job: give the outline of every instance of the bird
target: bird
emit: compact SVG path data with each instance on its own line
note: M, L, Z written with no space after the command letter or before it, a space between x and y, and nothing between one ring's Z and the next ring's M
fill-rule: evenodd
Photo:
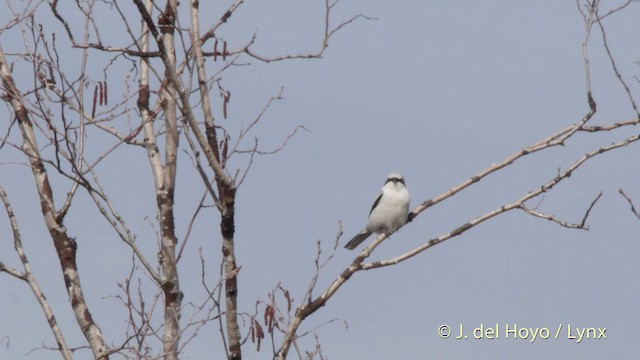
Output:
M346 249L353 250L373 233L379 234L384 233L389 234L394 232L404 225L408 221L409 211L410 196L405 184L404 177L398 173L389 174L381 192L376 199L370 211L369 218L367 226L345 245Z

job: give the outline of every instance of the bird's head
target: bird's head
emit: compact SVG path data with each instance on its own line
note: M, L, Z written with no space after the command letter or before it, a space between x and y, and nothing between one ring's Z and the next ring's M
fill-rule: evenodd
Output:
M403 185L405 185L405 183L404 179L402 175L398 173L393 173L389 174L385 183L385 185L389 183L394 183L392 184L397 185L399 183L401 183Z

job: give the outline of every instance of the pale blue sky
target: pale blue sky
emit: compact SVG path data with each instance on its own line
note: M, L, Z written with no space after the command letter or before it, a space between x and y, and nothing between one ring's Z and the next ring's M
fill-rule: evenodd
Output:
M328 252L341 220L345 231L335 257L320 276L319 290L332 281L358 254L341 248L365 224L369 208L389 172L402 172L412 196L412 208L456 185L516 151L580 120L588 110L581 47L585 27L574 1L501 1L346 1L335 8L335 22L361 12L378 20L357 21L334 36L323 59L290 61L233 68L223 75L223 84L231 91L230 118L219 123L233 130L251 121L269 99L284 86L284 100L275 103L253 133L267 149L276 146L299 124L310 130L297 134L280 154L258 157L238 194L236 236L241 310L248 312L279 282L298 300L302 298L313 272L317 239ZM304 322L301 332L332 319L341 319L318 330L324 353L330 359L495 359L517 354L519 359L566 358L576 359L629 358L635 353L636 326L640 321L636 303L640 297L638 231L640 224L617 191L621 187L640 204L636 143L590 162L548 194L538 209L579 223L587 206L601 190L604 194L589 218L590 231L570 230L517 211L498 217L396 266L356 274L325 306ZM391 258L539 187L586 152L637 133L635 128L605 135L579 134L564 146L525 159L423 213L378 248L371 259ZM131 253L113 234L83 194L65 224L79 242L79 264L87 298L109 344L121 341L125 314L113 296L131 265ZM236 47L258 34L255 50L268 55L314 51L320 46L322 1L247 1L220 33ZM72 347L83 343L71 313L53 247L40 219L29 168L17 165L1 165L0 182L12 199L34 270ZM103 183L150 258L155 259L155 234L145 217L154 218L154 194L144 150L122 147L98 167ZM0 359L50 359L58 356L42 349L25 356L34 347L55 344L45 320L27 285L0 273L0 340ZM204 248L212 282L217 277L219 254L218 214L208 208L197 222L179 269L186 301L201 301L198 247ZM590 48L593 93L599 107L593 123L608 123L631 119L634 115L601 46L601 34L595 31ZM636 3L604 22L619 69L637 95L640 49L637 45L640 10ZM436 331L442 324L471 331L482 323L549 329L552 336L561 323L565 329L560 340L461 340L439 338ZM181 154L177 194L177 232L181 237L202 193L189 159ZM215 323L185 350L184 359L224 357ZM4 211L0 217L0 261L18 267ZM570 341L565 333L567 326L607 328L606 339ZM114 71L110 76L110 100L121 99L123 90ZM5 53L21 46L14 33L0 34ZM269 341L259 354L244 346L245 358L270 358ZM41 21L63 38L60 27L45 10ZM108 137L96 137L97 154L114 142ZM5 147L0 153L1 163L15 161L16 154ZM77 359L89 359L88 351L78 353ZM312 337L300 344L312 348ZM92 70L100 79L102 67Z

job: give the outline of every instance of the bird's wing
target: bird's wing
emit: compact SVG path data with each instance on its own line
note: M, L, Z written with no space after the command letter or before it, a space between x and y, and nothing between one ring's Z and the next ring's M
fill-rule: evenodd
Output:
M373 211L377 206L379 203L381 199L383 194L381 193L380 193L373 204L371 208L369 216L370 216Z

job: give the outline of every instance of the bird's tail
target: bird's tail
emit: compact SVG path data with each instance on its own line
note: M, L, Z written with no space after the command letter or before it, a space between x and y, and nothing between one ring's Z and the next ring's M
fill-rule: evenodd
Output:
M370 232L365 229L359 233L345 245L346 250L347 249L352 250L354 249L371 235L371 232Z

